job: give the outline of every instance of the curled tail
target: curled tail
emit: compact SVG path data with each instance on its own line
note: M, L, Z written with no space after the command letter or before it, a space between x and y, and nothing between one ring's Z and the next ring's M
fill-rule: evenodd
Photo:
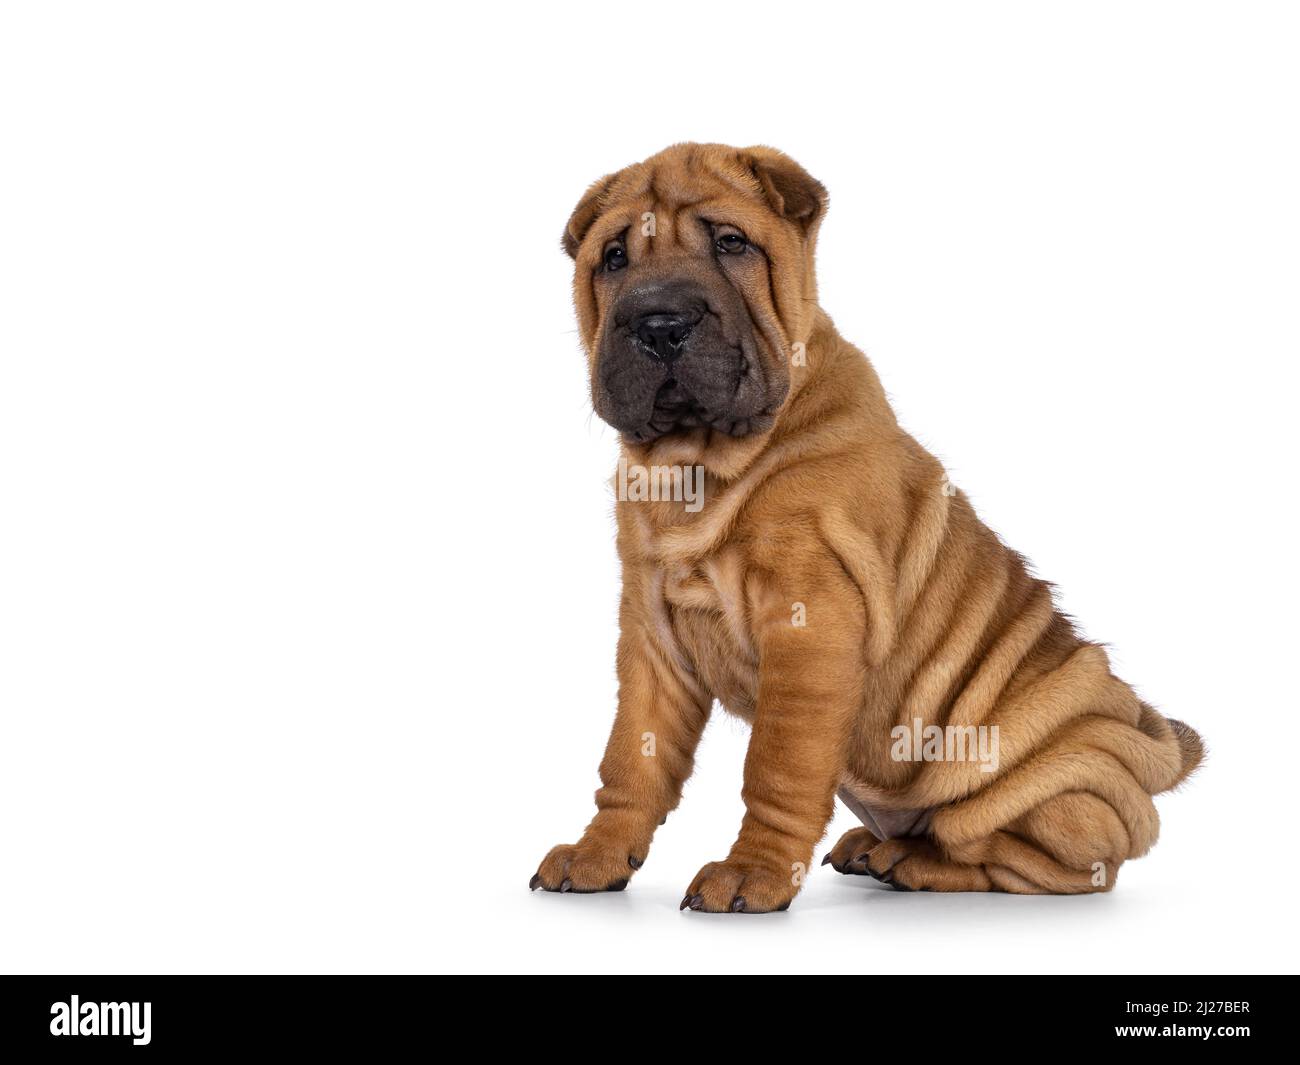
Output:
M1182 721L1166 717L1145 702L1141 702L1138 729L1155 743L1148 749L1154 756L1154 766L1142 784L1152 796L1171 790L1184 781L1201 763L1205 754L1204 745L1198 733Z
M1177 741L1181 756L1181 769L1170 787L1175 787L1192 774L1204 759L1205 749L1202 739L1194 729L1180 720L1169 718L1167 722Z

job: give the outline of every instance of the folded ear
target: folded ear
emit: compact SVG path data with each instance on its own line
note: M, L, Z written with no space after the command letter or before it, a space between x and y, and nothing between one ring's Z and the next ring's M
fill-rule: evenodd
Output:
M748 167L758 181L769 204L778 215L797 224L806 235L812 231L827 209L829 198L826 188L792 159L780 151L764 146L755 146L739 152L742 163Z
M610 174L592 184L580 200L569 219L562 238L562 245L566 253L572 258L576 259L580 245L591 226L604 208L604 200L618 174Z

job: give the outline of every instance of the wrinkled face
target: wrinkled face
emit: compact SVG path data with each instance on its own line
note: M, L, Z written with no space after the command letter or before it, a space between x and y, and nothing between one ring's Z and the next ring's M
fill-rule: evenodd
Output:
M596 184L580 204L566 230L565 245L575 259L575 301L591 365L593 403L597 413L633 444L646 444L672 433L714 433L735 439L768 431L790 391L789 362L792 345L805 338L815 296L811 268L812 241L825 201L825 191L792 161L769 149L734 149L710 145L679 145Z

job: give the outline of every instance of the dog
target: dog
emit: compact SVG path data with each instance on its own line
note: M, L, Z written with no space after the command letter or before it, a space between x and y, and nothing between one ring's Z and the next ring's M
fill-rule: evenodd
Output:
M622 568L617 713L600 769L595 815L577 844L557 846L545 856L529 887L576 893L622 890L646 859L653 835L677 804L714 701L752 726L742 783L745 814L728 856L704 866L686 888L683 910L753 913L785 910L801 888L838 797L862 820L823 859L839 873L871 876L899 890L1079 894L1112 890L1121 864L1150 850L1159 828L1152 797L1182 782L1204 757L1198 733L1152 709L1111 672L1105 649L1080 637L1054 603L1050 587L984 525L936 459L900 428L866 355L841 338L817 299L813 251L829 199L823 185L774 148L677 144L591 185L568 220L562 244L574 261L574 300L597 414L620 433L618 547Z

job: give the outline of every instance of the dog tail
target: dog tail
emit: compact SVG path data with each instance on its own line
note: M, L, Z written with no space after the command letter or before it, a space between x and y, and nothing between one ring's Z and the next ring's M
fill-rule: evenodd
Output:
M1142 700L1138 728L1155 746L1147 748L1154 760L1145 784L1151 794L1155 795L1174 789L1191 775L1202 762L1206 753L1203 741L1197 732L1182 721L1166 717Z
M1165 720L1177 744L1181 764L1174 779L1164 790L1171 790L1183 782L1201 765L1206 753L1205 746L1199 734L1187 724L1177 719L1167 718Z

